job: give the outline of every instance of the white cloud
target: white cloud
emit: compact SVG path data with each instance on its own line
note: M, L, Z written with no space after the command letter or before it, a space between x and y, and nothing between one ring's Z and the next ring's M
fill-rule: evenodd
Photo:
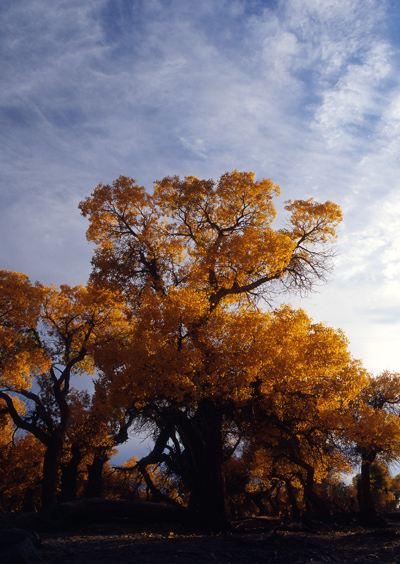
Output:
M376 123L369 124L370 119L379 119L383 108L383 100L379 88L385 78L391 74L391 66L389 61L390 47L384 42L376 44L363 56L363 60L358 64L352 64L348 65L346 72L333 88L325 91L322 96L323 102L316 112L313 126L326 139L328 148L340 146L344 149L358 137L362 138L363 144L368 134L372 131ZM352 126L360 127L361 131L348 130Z
M282 185L283 199L314 197L341 203L346 215L340 238L340 256L331 286L322 289L314 314L339 327L342 316L354 340L357 329L369 344L375 330L365 333L369 320L386 319L391 304L398 303L399 245L399 205L400 107L397 48L385 33L389 2L374 0L282 0L268 3L246 0L206 0L194 4L186 0L80 1L21 0L3 7L0 43L3 54L2 66L0 148L3 157L0 175L3 207L0 211L1 256L4 264L43 280L76 283L86 279L90 252L84 239L84 224L75 205L100 181L109 182L121 174L131 175L151 189L152 181L168 174L192 174L209 179L234 168L253 171Z

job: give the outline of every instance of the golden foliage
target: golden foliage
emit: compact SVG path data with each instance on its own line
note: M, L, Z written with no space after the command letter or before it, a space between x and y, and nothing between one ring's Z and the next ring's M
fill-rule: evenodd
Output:
M40 507L42 468L44 453L44 448L42 444L30 434L16 438L6 446L0 446L0 479L1 483L0 494L0 507L6 511L16 511L23 510L27 511L38 510Z
M340 208L333 203L319 204L310 200L288 203L290 229L276 231L271 226L276 214L272 200L281 190L269 180L255 181L253 173L235 171L223 174L217 184L210 180L200 180L194 177L167 177L155 183L154 196L149 195L131 179L121 176L109 186L100 185L80 205L81 212L91 220L86 237L97 245L93 263L94 267L93 278L123 289L132 303L140 298L140 303L156 293L167 297L172 288L182 295L199 293L209 309L213 310L222 300L229 301L228 296L249 296L251 292L266 296L273 294L272 281L281 281L280 292L285 286L305 290L311 289L313 283L324 276L329 267L330 253L324 245L335 237L337 224L341 221Z
M160 430L170 430L168 449L193 470L202 462L201 449L194 455L196 445L211 439L205 413L218 424L217 435L236 426L245 449L243 456L231 460L230 475L245 482L244 495L286 487L290 499L290 485L299 491L349 468L334 444L337 438L391 459L399 456L397 409L400 393L397 374L385 373L373 381L358 361L352 358L344 332L310 320L305 311L284 304L272 310L271 301L284 292L307 293L326 277L331 268L332 248L343 213L334 202L317 203L314 199L286 201L287 223L281 230L273 227L276 212L273 202L281 190L268 179L256 180L254 173L235 171L224 173L218 181L172 176L155 183L153 195L123 175L109 185L100 185L79 205L83 215L89 218L88 240L95 244L92 275L88 287L33 285L24 274L0 271L0 396L15 424L34 434L46 446L57 444L57 461L67 465L77 448L86 466L100 453L110 452L130 418L139 415ZM71 388L71 374L96 376L95 393L90 397ZM168 474L150 465L152 484L180 498ZM130 475L131 490L143 494L143 483L134 460L120 471ZM109 473L110 489L122 487L121 478ZM29 418L17 404L16 395L28 403ZM261 297L270 305L269 312L257 308ZM6 420L2 428L5 442L11 429ZM33 380L41 392L32 392Z
M397 459L400 455L400 373L384 371L376 377L369 376L365 386L349 405L347 417L343 417L343 424L342 437L347 443L356 445L358 450L378 454L380 458L389 462Z

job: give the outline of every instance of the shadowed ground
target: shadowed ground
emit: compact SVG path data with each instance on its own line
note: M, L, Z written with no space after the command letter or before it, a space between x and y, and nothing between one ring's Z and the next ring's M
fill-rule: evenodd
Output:
M177 508L171 508L152 503L100 500L83 500L59 505L50 511L37 514L0 514L1 564L5 558L6 564L37 564L44 562L48 564L115 564L168 564L172 563L215 564L262 564L317 564L325 563L338 564L363 563L398 564L400 560L400 522L395 520L398 515L393 514L384 527L367 529L357 525L356 521L338 522L328 525L314 522L308 527L298 524L285 524L275 518L257 518L233 523L231 531L220 534L212 534L200 528L190 512Z
M283 564L326 563L338 564L357 563L400 563L400 529L396 523L387 528L367 530L356 527L347 530L329 529L314 531L299 530L295 531L283 530L268 532L258 531L243 533L226 533L214 536L186 531L182 526L152 526L146 530L138 530L138 526L122 524L86 525L77 530L61 533L47 533L42 535L42 544L38 551L49 564L107 564L114 562L121 564L136 562L143 564L170 563L237 564L247 562L252 564L279 563Z

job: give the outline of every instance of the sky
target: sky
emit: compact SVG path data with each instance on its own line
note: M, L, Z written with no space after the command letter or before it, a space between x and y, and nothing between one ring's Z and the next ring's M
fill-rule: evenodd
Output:
M255 172L257 178L270 178L281 187L282 195L276 204L280 215L285 199L332 200L341 206L345 217L339 231L336 264L329 283L307 298L282 298L304 308L314 320L345 331L351 351L374 375L386 369L400 371L400 19L400 2L393 0L138 0L1 0L0 13L0 268L24 273L45 284L86 284L93 248L86 241L87 220L81 217L77 205L101 182L106 185L121 175L130 176L151 192L154 181L173 174L218 179L222 173L236 169Z

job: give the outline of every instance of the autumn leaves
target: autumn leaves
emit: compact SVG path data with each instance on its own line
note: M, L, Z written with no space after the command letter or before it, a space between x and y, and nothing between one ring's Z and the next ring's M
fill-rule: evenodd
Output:
M317 203L312 200L286 202L288 216L285 228L276 230L272 225L276 213L272 200L281 190L269 180L255 181L254 174L236 171L224 174L218 181L171 177L156 182L152 196L128 178L120 177L111 185L100 185L79 205L83 215L89 219L88 240L95 244L92 275L87 287L54 289L31 284L23 274L1 272L0 323L1 329L0 398L14 424L32 434L45 445L43 503L49 505L56 500L61 460L72 460L74 451L93 445L92 462L98 457L105 462L113 446L120 442L135 419L152 427L156 447L149 459L173 473L187 494L189 506L218 527L227 519L225 477L227 466L227 435L236 437L242 453L257 449L253 457L272 469L274 456L298 469L296 480L282 462L280 470L287 483L288 498L303 484L304 508L313 497L313 483L338 452L336 440L368 381L364 368L349 353L345 335L309 319L305 312L284 305L273 311L267 306L287 292L307 293L329 273L338 223L342 220L340 208L331 202ZM96 390L86 406L81 406L71 385L71 374L95 374ZM87 437L75 431L84 412L91 422L102 421L102 438L88 425ZM17 396L23 401L23 409L15 403Z

